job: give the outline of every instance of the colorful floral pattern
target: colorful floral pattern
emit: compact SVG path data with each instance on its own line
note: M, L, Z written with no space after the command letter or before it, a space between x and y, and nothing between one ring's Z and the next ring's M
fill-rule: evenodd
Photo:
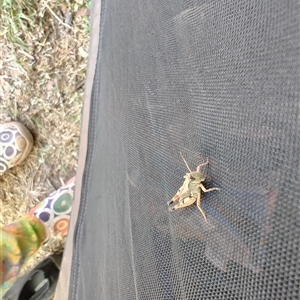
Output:
M70 216L72 205L73 197L75 186L75 181L73 180L68 184L62 187L48 196L47 198L29 212L29 214L34 216L38 218L46 225L52 230L55 235L59 235L63 237L67 235Z

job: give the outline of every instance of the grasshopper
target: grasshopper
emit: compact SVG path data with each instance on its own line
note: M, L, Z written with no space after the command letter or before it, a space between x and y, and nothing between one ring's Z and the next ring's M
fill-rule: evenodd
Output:
M178 191L174 196L167 204L169 205L177 201L180 202L179 203L169 208L170 212L180 208L186 207L192 204L197 201L197 206L206 221L207 221L206 215L200 206L201 194L201 189L205 193L217 190L220 188L214 188L206 189L203 184L205 180L205 176L201 172L201 167L205 166L209 164L209 160L207 157L207 161L197 166L196 171L191 171L191 170L181 153L180 154L186 166L189 171L184 177L184 181L182 186L180 187Z

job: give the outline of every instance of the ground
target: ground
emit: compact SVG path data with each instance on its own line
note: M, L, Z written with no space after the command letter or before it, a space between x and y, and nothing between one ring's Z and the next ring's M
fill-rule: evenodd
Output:
M77 165L85 78L89 43L89 0L64 1L56 0L1 0L0 63L0 124L11 120L22 122L33 134L35 141L34 149L24 163L10 170L0 177L0 225L7 224L16 220L23 215L31 208L75 174Z

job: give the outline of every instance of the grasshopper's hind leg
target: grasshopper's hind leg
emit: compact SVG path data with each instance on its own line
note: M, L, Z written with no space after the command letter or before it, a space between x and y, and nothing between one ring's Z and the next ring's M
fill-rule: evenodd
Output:
M176 210L180 208L186 207L192 205L196 200L196 198L194 197L187 197L185 198L180 200L179 203L174 206L169 208L170 211L172 211Z
M176 201L180 200L180 191L178 191L174 196L172 199L167 202L167 205L169 205Z

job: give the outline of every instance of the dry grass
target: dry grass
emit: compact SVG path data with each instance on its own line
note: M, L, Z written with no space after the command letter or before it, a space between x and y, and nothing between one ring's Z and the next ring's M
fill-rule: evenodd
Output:
M29 157L20 165L10 170L0 177L0 225L7 224L16 220L23 215L38 202L42 200L51 192L61 186L62 181L66 180L76 173L83 93L89 42L89 4L88 0L65 1L61 0L0 0L1 9L0 32L0 123L4 123L10 120L22 122L32 133L35 139L35 146Z
M87 12L86 5L83 0L79 0L75 3L66 3L54 1L42 1L36 3L31 0L17 0L5 5L1 13L1 35L0 46L3 50L1 54L0 95L0 119L1 123L11 120L20 121L29 128L35 139L35 147L27 160L19 166L12 169L0 177L1 188L0 193L1 224L6 224L20 217L31 207L61 185L61 179L67 179L75 174L78 155L78 144L79 136L84 82L86 69L89 38L88 16L80 16ZM73 19L68 18L72 13Z

